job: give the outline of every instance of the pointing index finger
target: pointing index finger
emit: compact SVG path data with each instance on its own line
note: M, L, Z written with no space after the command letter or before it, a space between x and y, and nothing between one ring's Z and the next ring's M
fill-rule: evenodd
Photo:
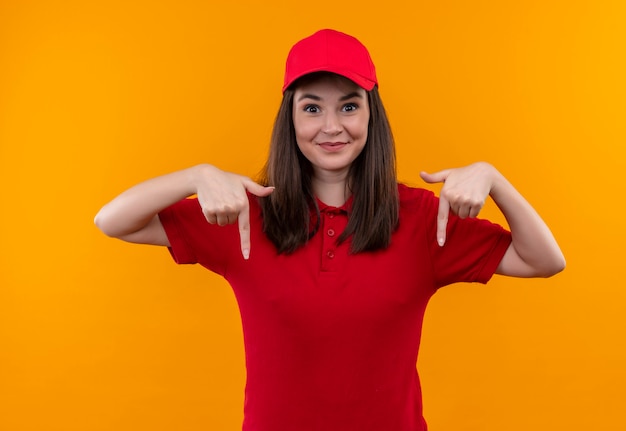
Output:
M249 209L249 205L247 201L246 201L245 205L240 212L238 216L238 224L240 236L241 249L244 259L247 260L249 259L250 251L250 232Z
M440 196L439 201L438 213L437 218L437 241L440 246L444 246L446 239L446 235L447 225L450 209L450 205L448 201L444 196Z

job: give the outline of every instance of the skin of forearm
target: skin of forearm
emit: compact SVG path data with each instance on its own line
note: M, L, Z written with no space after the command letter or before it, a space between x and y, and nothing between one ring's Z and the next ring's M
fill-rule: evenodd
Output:
M102 208L96 216L94 222L106 235L113 237L124 237L141 229L145 226L162 210L184 198L193 195L196 191L194 184L194 176L197 170L210 168L210 165L200 165L178 171L148 180L134 186L120 194Z
M495 171L493 184L490 195L505 217L511 231L512 239L512 245L521 260L525 262L531 272L527 276L549 276L561 271L565 265L565 259L551 231L536 211L508 180L497 171Z

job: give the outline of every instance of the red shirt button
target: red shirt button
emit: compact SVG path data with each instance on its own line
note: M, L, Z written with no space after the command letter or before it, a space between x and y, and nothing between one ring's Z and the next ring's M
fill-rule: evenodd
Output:
M329 235L327 236L333 237L335 235L335 231L332 229L328 229L327 234Z
M328 217L330 218L334 218L335 214L331 212L332 213L328 213Z
M330 249L327 253L327 257L331 259L335 257L333 256L335 256L333 251L331 250Z

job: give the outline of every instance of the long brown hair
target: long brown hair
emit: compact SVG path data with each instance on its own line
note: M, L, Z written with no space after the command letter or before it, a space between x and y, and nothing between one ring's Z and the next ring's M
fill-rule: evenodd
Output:
M307 242L317 232L320 222L320 212L313 193L312 184L313 169L311 164L300 151L297 144L292 113L296 83L285 91L273 128L268 159L260 178L261 183L277 187L269 197L260 198L263 215L263 228L266 235L275 245L279 253L292 253ZM351 252L355 253L386 248L391 243L391 235L398 225L399 211L394 140L386 113L378 90L376 86L367 92L370 112L367 142L359 156L353 161L348 174L348 185L354 197L346 228L337 241L342 242L351 237Z

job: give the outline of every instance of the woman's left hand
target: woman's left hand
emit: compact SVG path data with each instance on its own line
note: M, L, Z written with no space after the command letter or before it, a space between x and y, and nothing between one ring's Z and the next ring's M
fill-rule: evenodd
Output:
M448 169L431 174L423 172L419 175L428 183L444 183L440 193L437 221L437 240L440 246L444 246L446 239L446 231L450 210L461 218L477 216L482 208L488 195L492 198L506 219L511 233L512 241L496 270L499 274L520 277L546 277L556 274L565 267L565 259L554 237L545 223L535 210L501 173L488 163L478 162L462 168Z
M477 217L492 189L495 178L498 172L493 166L485 162L478 162L464 167L444 170L434 173L421 172L420 176L426 183L444 183L440 192L437 225L437 241L440 246L444 245L446 238L446 228L450 211L462 218Z

